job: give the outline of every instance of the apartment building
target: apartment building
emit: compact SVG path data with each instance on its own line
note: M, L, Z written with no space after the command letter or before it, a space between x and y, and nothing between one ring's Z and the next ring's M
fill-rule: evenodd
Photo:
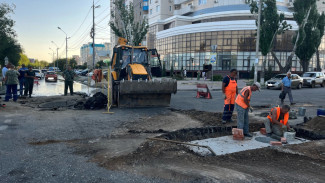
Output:
M203 70L203 66L211 64L215 72L228 71L232 68L238 69L243 77L246 77L251 69L255 60L256 25L255 23L257 16L250 13L250 7L246 4L246 0L148 0L149 10L148 14L149 24L149 30L147 38L147 43L149 48L156 48L161 55L163 62L169 71L172 66L174 70L186 69L189 71ZM282 35L278 35L275 42L274 50L278 59L284 64L293 47L291 40L295 30L298 28L296 23L293 19L293 15L292 11L293 5L292 0L276 0L278 11L284 13L288 23L292 25L293 29ZM266 57L268 61L266 67L270 67L274 70L280 70L271 54ZM320 59L322 68L324 68L325 47L324 40L320 47L321 51ZM292 71L303 71L296 56L293 59L293 64ZM310 65L310 70L316 67L316 58L312 58ZM259 53L259 65L261 65L262 57Z
M83 63L87 63L88 68L92 68L93 66L93 50L92 43L90 42L87 44L83 44L83 45L80 49L80 63L85 64ZM108 59L110 56L111 44L109 43L104 43L102 44L95 44L95 65L98 61Z

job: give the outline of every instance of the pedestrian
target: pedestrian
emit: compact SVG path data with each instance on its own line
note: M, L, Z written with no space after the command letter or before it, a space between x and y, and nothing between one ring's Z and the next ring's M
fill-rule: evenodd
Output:
M8 70L8 69L10 66L9 62L8 64L3 67L2 70L2 82L5 86L5 75Z
M235 101L236 105L237 113L237 128L242 129L243 129L244 135L246 137L252 137L251 133L250 135L249 132L249 118L248 113L249 109L252 113L253 110L251 106L250 107L250 102L251 96L253 91L260 91L260 87L261 87L260 83L256 82L251 86L247 86L243 88L237 96Z
M24 85L26 88L25 83L25 72L29 69L25 67L25 64L22 64L22 68L19 69L19 72L20 74L18 78L19 80L19 86L20 96L23 96L23 91Z
M183 72L185 79L187 76L187 70L185 68Z
M5 74L5 78L4 80L6 84L6 92L5 101L8 102L10 98L13 98L13 101L16 102L18 97L17 92L17 85L19 84L19 80L18 79L19 73L18 71L14 69L14 66L10 64L9 67L7 66L9 69L10 70L7 70Z
M68 87L70 91L70 95L73 95L73 82L75 74L72 70L70 65L69 67L68 65L68 69L67 70L63 72L63 77L65 80L65 84L64 93L65 97L67 95Z
M287 76L283 78L282 83L282 92L284 93L284 97L282 100L281 98L281 104L285 103L284 102L284 98L285 98L286 94L288 94L291 106L292 105L296 104L294 102L293 104L293 99L291 89L291 82L292 84L291 76L291 72L287 72Z
M236 69L232 69L231 71L230 69L230 74L225 77L224 78L222 84L222 89L224 101L224 110L222 119L222 123L225 124L228 122L233 122L233 120L231 119L233 112L235 104L236 95L238 95L238 92L237 81L235 77L237 76L237 71Z
M206 76L204 75L206 74L203 70L202 72L202 77L205 81L206 80Z
M30 95L29 96L30 99L32 94L33 88L35 75L35 71L32 68L32 66L29 66L27 71L25 71L25 87L24 96Z
M288 105L284 105L281 107L276 107L272 108L268 116L267 117L268 119L264 122L267 134L267 136L280 140L284 133L285 132L290 130L290 126L288 122L289 116L290 106Z

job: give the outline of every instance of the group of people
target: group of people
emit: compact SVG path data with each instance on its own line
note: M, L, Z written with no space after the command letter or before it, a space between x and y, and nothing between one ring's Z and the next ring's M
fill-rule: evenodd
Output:
M253 110L250 104L250 100L253 92L260 91L261 87L260 83L256 82L251 86L247 86L243 88L239 93L236 79L237 73L237 69L231 69L230 74L224 77L222 84L222 91L224 95L224 110L223 114L222 123L225 124L228 122L233 122L232 117L233 111L236 106L237 112L237 128L242 129L245 137L253 137L249 132L249 117L248 112ZM289 117L290 105L282 105L282 107L278 107L272 108L267 118L264 122L266 130L268 136L279 139L283 134L284 132L289 130L290 126L288 122ZM283 84L282 91L289 94L290 101L292 105L294 104L291 93L291 73L288 72L287 76L284 80ZM285 101L281 100L282 104Z
M18 91L17 93L18 85L20 86L19 91L20 96L27 96L31 97L32 94L35 75L35 73L32 68L33 67L26 68L24 64L22 66L18 71L16 70L14 65L13 65L9 63L2 69L2 76L3 82L6 87L6 93L4 102L5 101L9 101L12 97L13 101L17 101L18 97ZM23 92L23 88L24 90L25 88L24 93Z

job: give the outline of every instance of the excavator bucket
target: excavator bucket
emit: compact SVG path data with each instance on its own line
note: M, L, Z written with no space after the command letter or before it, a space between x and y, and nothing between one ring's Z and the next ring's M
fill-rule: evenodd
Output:
M119 90L118 97L118 107L162 107L170 105L171 95L173 93L175 94L177 91L177 81L173 79L168 79L162 78L164 79L156 79L148 81L139 80L127 81L121 81L119 85L118 84Z

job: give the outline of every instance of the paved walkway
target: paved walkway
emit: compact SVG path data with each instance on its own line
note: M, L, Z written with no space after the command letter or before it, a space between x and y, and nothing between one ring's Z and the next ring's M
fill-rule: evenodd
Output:
M195 79L187 79L179 81L177 81L177 85L178 91L186 91L197 90L196 84L207 84L210 90L221 90L222 88L222 81L218 81L202 80L203 79L199 80ZM238 80L238 88L241 89L246 86L246 83L243 81L245 80Z

